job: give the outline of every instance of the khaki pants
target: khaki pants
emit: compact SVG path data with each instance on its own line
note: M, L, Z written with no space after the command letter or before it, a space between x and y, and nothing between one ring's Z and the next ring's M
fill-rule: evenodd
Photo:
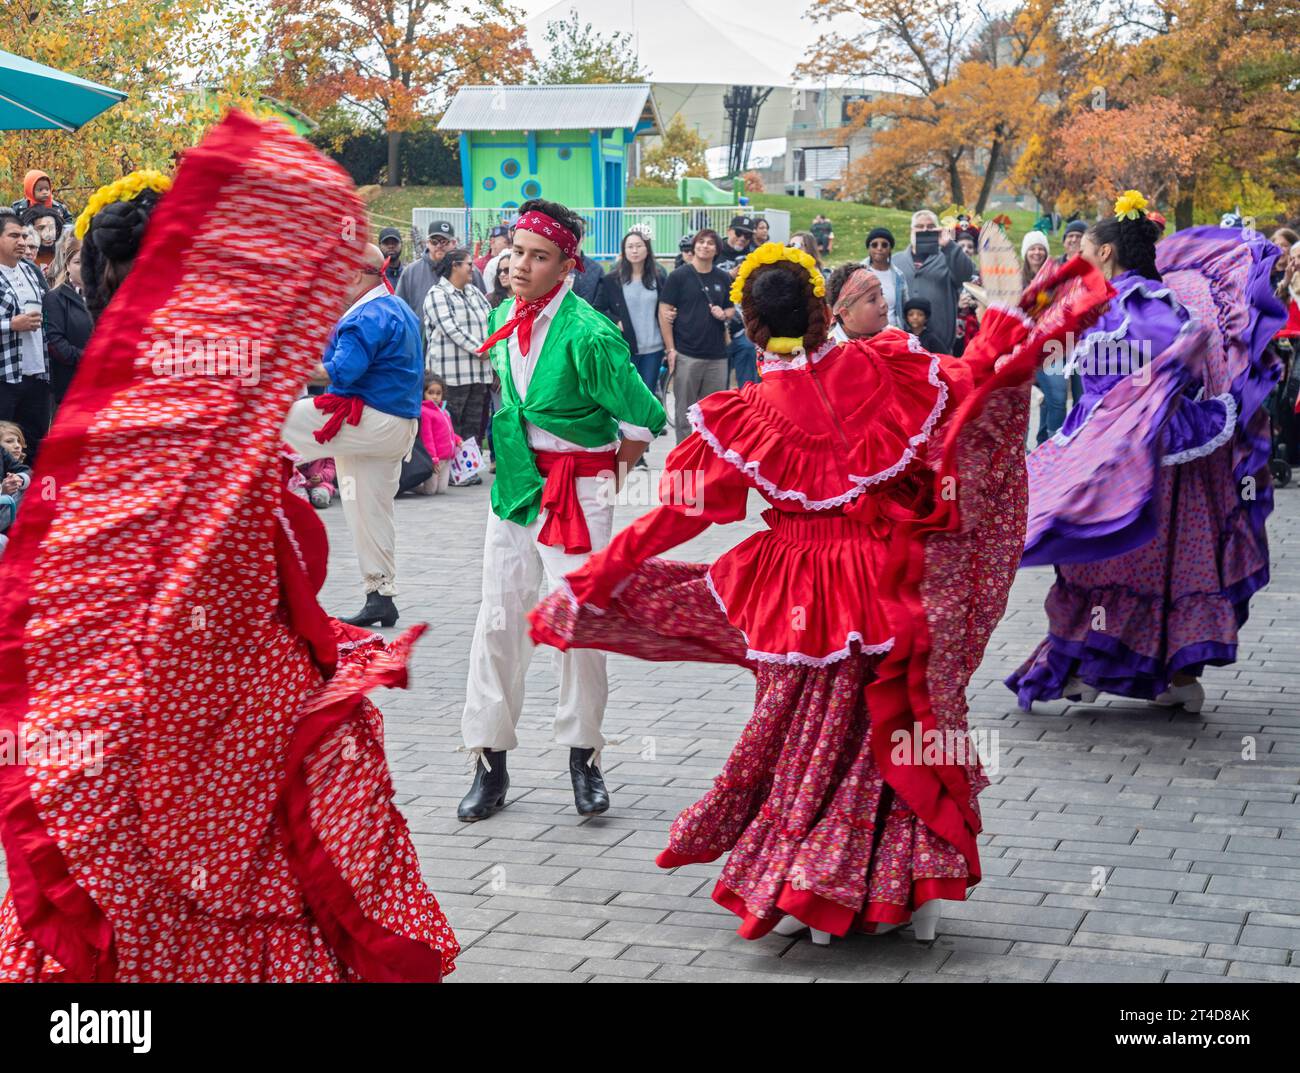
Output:
M675 362L672 384L674 399L674 421L676 437L679 443L693 432L689 417L689 408L701 399L717 391L726 390L729 382L729 363L725 356L715 359L690 357L678 353Z
M517 746L516 728L523 708L525 677L534 648L526 616L536 603L544 576L548 591L560 585L564 575L584 565L590 554L567 554L563 548L539 545L536 538L545 520L545 511L527 528L501 519L489 509L483 564L482 599L472 640L462 731L466 749L510 750ZM558 673L558 692L554 741L563 746L600 749L604 743L601 728L607 697L606 656L596 650L574 649L563 653L552 650ZM606 547L612 534L614 496L606 478L577 478L576 487L588 526L593 551Z
M335 437L321 445L312 434L327 422L329 415L316 408L311 397L293 403L282 430L282 438L304 459L334 458L338 485L345 518L354 541L365 593L396 594L396 571L394 505L403 460L409 456L419 428L418 418L400 418L365 405L359 425L345 423Z

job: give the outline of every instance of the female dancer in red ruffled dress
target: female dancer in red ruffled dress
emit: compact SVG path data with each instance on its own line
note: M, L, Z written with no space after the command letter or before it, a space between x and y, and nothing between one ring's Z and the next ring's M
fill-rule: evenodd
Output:
M407 827L393 804L379 712L365 697L374 686L402 686L417 627L387 647L376 635L339 626L315 602L326 562L325 533L311 507L285 489L290 467L280 456L280 428L289 405L319 355L361 257L365 216L345 174L284 128L232 115L185 158L174 186L150 213L160 177L131 178L92 202L87 239L97 308L131 267L95 331L84 362L43 449L35 485L49 494L29 495L0 568L0 732L46 750L24 764L0 763L0 822L11 888L0 912L0 979L11 981L436 981L453 968L458 943L421 875Z
M967 739L965 687L1001 614L1019 558L1026 508L1024 449L1030 381L1046 342L1078 329L1105 299L1106 284L1088 265L1063 269L1051 281L1058 298L1037 326L1019 312L990 309L963 360L934 357L902 330L885 329L887 309L874 275L854 275L837 298L837 314L855 302L872 303L878 335L842 344L827 340L830 317L820 275L805 255L768 244L743 265L732 295L764 357L761 382L705 398L690 411L694 432L670 454L659 491L663 505L633 524L533 612L534 640L555 645L596 647L656 660L698 659L747 665L757 674L756 710L711 791L677 818L658 863L664 867L714 860L730 850L713 898L739 916L745 938L811 926L815 939L912 922L919 937L932 938L941 899L961 900L979 878L977 794L987 782ZM710 526L743 519L751 489L766 498L768 530L748 538L710 566L651 558Z

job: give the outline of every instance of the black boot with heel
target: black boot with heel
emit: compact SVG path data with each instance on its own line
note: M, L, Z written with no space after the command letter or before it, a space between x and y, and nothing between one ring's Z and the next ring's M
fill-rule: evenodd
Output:
M387 628L394 626L399 616L392 596L381 594L377 592L368 592L363 609L356 616L340 618L340 621L353 626L364 627L378 625Z
M464 822L475 822L489 817L505 807L509 783L506 764L507 750L485 750L475 766L474 779L470 789L458 806L458 819Z

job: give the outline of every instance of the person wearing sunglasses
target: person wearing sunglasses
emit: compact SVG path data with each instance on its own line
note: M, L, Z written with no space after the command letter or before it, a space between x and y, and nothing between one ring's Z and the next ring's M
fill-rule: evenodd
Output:
M892 327L905 328L904 304L909 300L908 286L902 272L892 262L895 239L893 233L885 227L875 227L869 233L866 240L867 255L862 264L878 278L888 307L888 324Z

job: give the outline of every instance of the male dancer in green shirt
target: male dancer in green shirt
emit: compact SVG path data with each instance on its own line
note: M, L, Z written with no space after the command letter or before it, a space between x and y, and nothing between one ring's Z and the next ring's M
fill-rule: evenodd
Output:
M505 806L508 787L506 752L517 745L515 729L522 711L526 671L533 650L526 615L537 601L543 574L551 589L611 539L614 494L621 479L665 425L664 410L636 372L621 331L573 292L570 279L582 233L582 219L562 205L534 198L521 206L510 257L512 298L493 311L485 346L502 384L502 406L492 419L496 467L485 545L481 604L472 644L462 727L465 747L476 755L474 782L457 810L462 821L483 820ZM607 691L605 655L590 649L558 654L559 690L555 728L557 744L570 746L570 771L577 809L583 816L606 811L610 802L598 764Z

